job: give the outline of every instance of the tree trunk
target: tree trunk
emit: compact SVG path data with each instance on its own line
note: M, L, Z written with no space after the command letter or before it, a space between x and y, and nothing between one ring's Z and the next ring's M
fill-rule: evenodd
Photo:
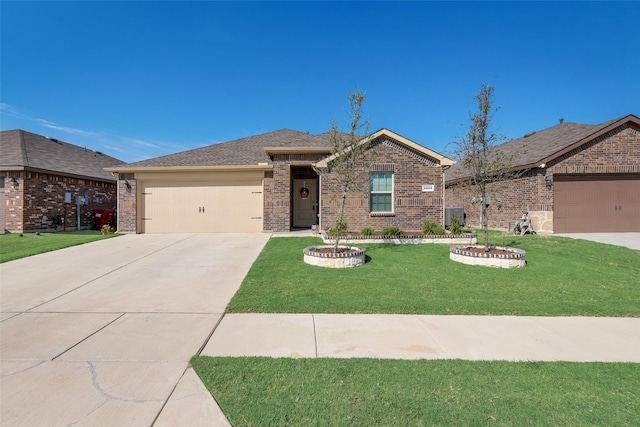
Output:
M482 218L482 226L484 241L485 251L489 252L489 233L488 226L487 207L485 203L485 200L483 198L481 206Z
M336 255L338 251L339 243L340 238L342 233L342 226L344 214L344 209L346 200L347 192L347 188L344 188L339 210L338 218L335 224L336 229L336 233L334 247L334 255Z

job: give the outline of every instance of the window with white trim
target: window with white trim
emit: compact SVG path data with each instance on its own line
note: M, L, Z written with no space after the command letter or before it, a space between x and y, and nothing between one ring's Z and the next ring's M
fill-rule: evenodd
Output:
M393 172L376 172L370 174L370 213L387 212L393 212Z

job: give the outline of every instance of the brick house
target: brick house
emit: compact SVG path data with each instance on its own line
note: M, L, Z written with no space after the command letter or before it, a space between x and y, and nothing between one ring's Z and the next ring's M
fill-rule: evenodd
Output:
M4 232L23 232L50 231L55 229L54 216L59 215L65 221L58 229L77 229L78 221L77 196L81 196L85 202L79 205L80 229L92 228L94 219L91 211L97 209L115 209L117 204L116 179L112 174L105 171L105 167L121 164L122 161L98 152L25 131L21 130L0 131L0 220Z
M500 183L488 184L489 202L489 228L506 229L514 226L525 212L529 212L534 231L551 233L602 232L640 232L640 119L633 115L623 117L595 125L562 122L554 126L507 142L496 147L508 155L516 152L516 160L512 169L520 174L517 178ZM446 174L446 187L445 198L447 207L463 207L467 226L480 227L479 195L472 187L461 185L466 175L458 162Z
M332 153L328 134L313 135L288 129L258 135L134 163L107 168L109 172L118 173L118 229L122 232L149 233L180 232L240 232L287 231L300 228L329 228L336 212L335 189L332 173L317 175L317 166ZM421 229L422 222L428 218L442 225L444 212L444 172L453 162L445 157L386 129L371 134L366 159L357 166L363 173L363 187L369 189L348 195L346 217L350 230L357 231L366 226L379 230L386 225L396 225L408 231Z

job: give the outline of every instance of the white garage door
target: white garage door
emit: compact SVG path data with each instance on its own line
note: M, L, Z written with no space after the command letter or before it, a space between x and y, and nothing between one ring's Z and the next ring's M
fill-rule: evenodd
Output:
M262 180L238 182L153 182L143 182L141 194L142 208L142 229L144 233L177 233L181 232L194 233L219 232L263 232L263 207Z

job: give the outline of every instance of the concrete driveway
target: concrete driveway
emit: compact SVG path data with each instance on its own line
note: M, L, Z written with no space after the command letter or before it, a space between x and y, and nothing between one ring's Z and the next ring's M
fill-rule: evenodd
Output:
M624 232L622 233L579 233L555 234L555 236L566 237L577 239L588 240L596 242L614 245L627 247L631 249L640 250L640 232Z
M106 425L195 425L198 419L186 419L190 414L180 410L180 401L203 391L192 369L187 370L189 359L202 348L220 319L227 304L268 239L268 234L171 234L167 235L128 235L1 264L0 315L0 373L1 377L0 400L1 424L5 426ZM207 414L207 422L211 423L215 414Z

